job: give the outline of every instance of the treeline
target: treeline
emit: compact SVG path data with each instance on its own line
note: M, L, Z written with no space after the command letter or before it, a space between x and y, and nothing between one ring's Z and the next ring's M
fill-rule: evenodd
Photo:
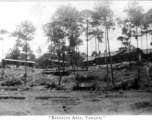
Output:
M72 65L77 65L81 63L86 56L88 61L88 57L88 44L89 40L95 40L95 46L96 44L95 50L98 55L99 51L99 44L104 41L105 47L105 51L109 53L110 57L109 31L113 31L116 27L120 27L122 30L122 35L117 38L122 42L122 47L119 49L130 49L134 46L131 43L133 37L137 42L137 47L139 47L139 36L142 42L143 36L146 36L146 47L148 50L148 35L152 35L152 29L151 31L152 23L152 9L150 9L145 13L141 5L139 7L139 3L135 1L130 1L124 11L127 15L127 17L123 19L116 17L113 12L111 8L112 1L96 1L93 6L93 10L85 10L79 11L74 7L70 5L64 6L59 7L51 18L50 22L46 23L43 27L44 32L48 39L48 45L49 43L48 52L48 57L46 54L39 56L38 61L39 61L46 56L51 59L55 59L68 61ZM7 56L7 58L18 59L23 59L36 60L36 58L30 47L28 43L33 39L34 33L36 29L30 21L25 21L16 27L16 31L10 34L11 36L16 37L16 42L14 46L10 51ZM86 48L86 54L79 51L79 46L83 44L83 42L86 42L87 47ZM1 31L0 34L6 34L6 31ZM65 44L69 41L69 45ZM85 40L81 39L85 37ZM97 48L97 43L98 45L98 51ZM140 47L143 48L143 46Z

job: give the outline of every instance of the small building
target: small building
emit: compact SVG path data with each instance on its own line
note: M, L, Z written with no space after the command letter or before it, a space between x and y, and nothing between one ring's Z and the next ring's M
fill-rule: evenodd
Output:
M68 62L67 61L59 60L61 61L57 60L45 59L42 61L42 66L45 68L49 68L58 67L60 64L61 67L66 66L68 66Z
M144 54L141 49L137 48L129 50L118 51L114 51L110 53L111 57L112 63L117 63L129 61L138 61L139 59L141 60L144 56ZM96 57L88 57L88 66L90 66L94 64L98 65L102 65L108 63L110 63L110 59L109 52L105 53L101 53ZM85 64L87 64L87 57L84 61Z
M35 62L33 61L26 61L20 60L8 59L4 59L3 58L2 63L3 68L7 67L16 66L18 69L20 65L21 66L25 66L26 63L27 67L29 67L34 68L35 66Z
M110 63L110 61L109 52L105 53L100 53L100 55L98 55L95 59L95 63L98 65L106 64L106 62ZM119 51L115 51L110 53L112 61L112 63L116 63L120 61L119 58L120 58L119 55L121 52Z
M144 56L144 54L142 50L138 48L135 49L127 50L120 54L121 60L124 61L140 61Z

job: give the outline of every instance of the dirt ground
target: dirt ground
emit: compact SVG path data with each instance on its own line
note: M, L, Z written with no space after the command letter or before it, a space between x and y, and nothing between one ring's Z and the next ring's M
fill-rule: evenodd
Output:
M60 90L51 89L46 89L42 83L41 84L33 86L28 90L16 89L12 89L12 87L7 87L7 89L2 86L0 88L0 115L56 115L54 114L61 115L71 115L69 114L76 115L151 115L152 113L152 88L150 87L147 89L140 90L112 91L102 91L104 90L96 91L74 91L70 89ZM33 82L39 83L45 80L46 81L53 81L57 80L57 78L53 76L46 76L40 75L41 70L35 70L35 72L33 72L29 71L28 85L32 83ZM20 77L24 72L24 70L5 69L5 75L7 76L7 80L11 76ZM67 81L66 80L66 85L70 88L71 84ZM125 72L120 72L126 74L126 70ZM0 82L3 82L2 79ZM118 71L114 73L116 74ZM124 75L127 76L128 78L128 75Z
M43 90L39 91L37 87L37 90L19 92L15 91L1 91L0 94L0 104L1 108L0 111L0 115L56 115L54 114L63 115L71 115L69 114L76 115L151 115L152 113L152 93L150 92L138 91L126 91L122 94L121 94L117 92L102 93L96 92L89 92L83 91L85 92L80 92L58 91L47 91Z

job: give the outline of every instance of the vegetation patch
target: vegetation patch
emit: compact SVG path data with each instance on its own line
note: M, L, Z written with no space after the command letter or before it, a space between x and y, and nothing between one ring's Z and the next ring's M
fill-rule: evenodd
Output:
M23 84L21 80L15 79L10 79L12 80L7 80L2 83L1 82L1 86L15 86L22 85Z
M71 97L59 96L52 96L54 97L48 96L38 96L40 97L36 97L34 98L38 100L42 100L55 99L67 99Z
M0 99L10 99L21 100L25 99L25 97L21 97L11 96L0 96Z
M135 109L140 109L150 107L152 107L152 102L146 101L142 101L144 102L136 102L135 105L134 103L132 107Z
M8 87L1 89L1 91L17 91L19 89L16 87Z
M79 99L69 97L63 96L38 96L40 97L35 97L36 100L50 100L55 104L59 104L60 103L64 105L75 105L79 104Z
M80 103L79 99L69 98L67 99L53 99L52 102L56 104L62 103L60 104L64 105L78 105Z
M88 91L89 90L90 92L90 90L94 91L96 87L94 86L87 86L83 87L79 86L74 86L72 90L77 91L81 90Z
M116 94L118 93L114 94L109 94L105 95L105 98L126 98L128 97L122 94Z

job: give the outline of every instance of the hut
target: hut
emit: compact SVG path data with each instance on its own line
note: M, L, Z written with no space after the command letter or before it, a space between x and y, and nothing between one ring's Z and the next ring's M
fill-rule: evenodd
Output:
M7 59L3 59L2 62L2 66L3 68L8 67L12 67L16 66L16 68L19 68L19 66L25 66L25 63L27 67L34 68L35 66L35 62L33 61L25 61L21 60Z
M64 67L68 66L68 62L66 61L61 60L57 60L53 59L55 60L48 59L44 59L42 62L43 69L44 68L49 68L58 67L60 65L62 67L63 67L66 66Z
M142 59L143 59L144 55L143 51L142 50L138 48L136 48L128 50L114 51L110 53L111 55L112 63L128 62L129 61L138 61ZM102 65L106 64L106 60L109 64L110 62L110 57L108 52L106 53L101 53L96 57L89 57L88 60L88 65L90 66L94 64L98 65ZM87 64L87 57L84 61L85 64Z
M105 53L101 53L96 57L95 62L97 65L101 65L106 64L106 60L109 64L110 61L109 52ZM120 51L115 51L110 53L111 57L113 63L115 63L119 62L119 59L118 54L120 54Z

